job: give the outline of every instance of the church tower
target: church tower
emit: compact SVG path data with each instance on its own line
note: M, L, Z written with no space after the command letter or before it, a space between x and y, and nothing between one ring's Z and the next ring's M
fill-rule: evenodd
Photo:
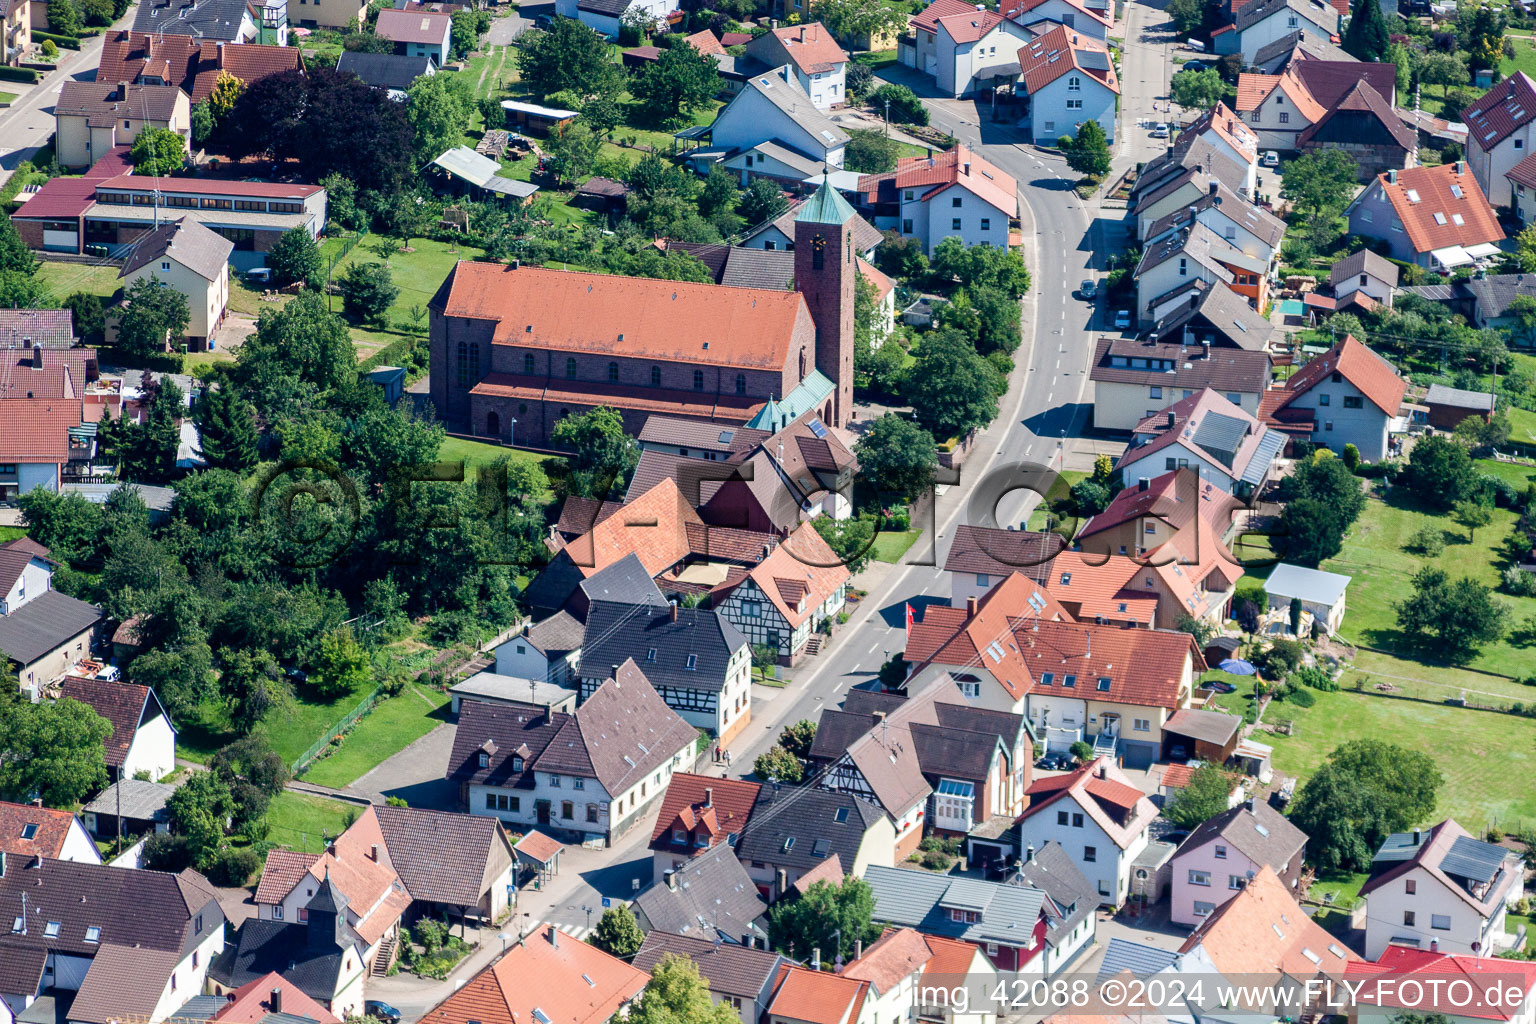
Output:
M794 261L795 285L808 307L816 328L815 368L833 382L833 391L821 413L830 426L844 427L851 418L852 408L855 281L858 272L853 240L853 224L857 214L846 200L825 180L797 214L794 227Z

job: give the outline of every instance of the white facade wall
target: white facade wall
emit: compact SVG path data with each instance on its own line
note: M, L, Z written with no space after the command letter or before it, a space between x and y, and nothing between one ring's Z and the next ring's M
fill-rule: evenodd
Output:
M140 725L133 738L123 766L123 775L132 779L142 772L147 773L151 781L159 781L175 770L175 732L166 716L161 713Z
M33 558L23 569L16 581L5 595L0 595L0 615L8 614L15 611L33 599L51 589L51 572L45 563Z
M1003 21L974 43L956 43L940 25L936 44L938 57L936 79L939 89L948 95L956 97L966 96L987 85L986 81L977 82L974 78L978 71L990 67L1018 62L1018 48L1031 38L1028 32L1013 22ZM927 34L918 29L918 36Z
M1197 180L1187 182L1153 204L1147 205L1136 205L1137 237L1144 241L1152 225L1163 217L1177 209L1184 209L1201 198L1204 186Z
M1479 943L1482 956L1492 955L1498 940L1504 936L1508 902L1518 900L1523 894L1523 886L1518 879L1503 902L1486 918L1467 901L1448 889L1424 868L1416 868L1370 892L1367 898L1365 953L1369 960L1378 959L1394 938L1414 938L1426 951L1434 941L1442 953L1473 954L1472 943ZM1411 882L1414 892L1408 892Z
M1334 288L1336 298L1340 300L1357 292L1363 292L1378 302L1388 306L1392 305L1393 288L1384 281L1368 273L1362 273L1349 276Z
M1097 120L1104 131L1109 144L1113 146L1116 139L1116 118L1118 95L1087 72L1072 72L1057 79L1030 96L1031 133L1036 143L1042 145L1055 145L1060 136L1076 134L1077 126L1088 120Z
M1121 850L1078 803L1073 795L1068 795L1019 823L1020 845L1026 848L1031 845L1039 849L1052 840L1059 843L1071 857L1088 880L1095 884L1104 905L1117 906L1124 902L1128 894L1131 862L1142 852L1148 841L1145 829L1133 839L1127 849ZM1059 822L1064 813L1067 819L1065 825ZM1094 859L1087 859L1089 849Z
M1168 385L1153 385L1100 381L1095 383L1094 424L1098 428L1129 431L1149 416L1166 409L1181 400L1192 395L1194 390ZM1223 392L1224 398L1256 417L1260 398L1260 392Z
M1363 460L1375 462L1386 458L1391 419L1340 374L1334 374L1292 401L1289 407L1312 410L1315 418L1312 439L1341 454L1346 444L1355 444Z
M468 808L470 814L497 817L512 831L526 832L529 827L540 825L596 834L606 834L614 817L614 803L607 791L593 778L580 779L581 788L577 790L574 777L561 777L537 771L534 789L510 789L474 784L469 787ZM538 811L540 801L549 804L547 821L540 823ZM565 802L572 803L570 818L563 816ZM596 817L595 821L589 820L589 807ZM506 798L506 807L501 806L501 798ZM551 784L558 777L559 785Z
M1235 484L1225 468L1194 453L1181 442L1175 442L1143 458L1135 458L1121 466L1124 481L1135 481L1141 478L1153 479L1169 471L1166 467L1169 459L1174 460L1174 468L1195 468L1202 479L1229 493L1234 491ZM1137 449L1131 449L1127 454L1133 456Z
M167 256L143 266L127 278L123 287L130 287L138 281L153 276L164 286L179 292L187 298L190 314L190 319L186 331L186 337L207 338L222 320L228 301L228 263L223 266L216 280L211 281ZM173 347L179 339L172 339Z
M1155 300L1169 292L1194 280L1200 280L1217 287L1226 287L1226 282L1199 260L1187 255L1179 254L1167 259L1137 276L1137 319L1147 326L1152 325L1152 306Z
M1005 248L1008 244L1009 214L983 199L962 185L954 184L924 202L922 188L904 190L900 198L900 234L921 239L925 253L931 254L934 248L947 237L958 236L967 247L984 244Z
M214 957L218 956L224 949L224 928L212 928L209 933L190 955L179 963L161 993L152 1016L150 1020L162 1020L181 1008L190 998L203 992L208 967Z
M1527 122L1488 150L1483 149L1477 138L1469 136L1465 154L1470 170L1490 203L1495 207L1510 205L1513 198L1511 185L1505 174L1531 153L1536 142L1536 120Z
M834 145L803 127L749 84L720 111L712 125L711 136L713 146L729 149L750 149L764 142L775 140L818 161L835 162L835 166L841 166L844 142L840 140ZM772 87L784 88L781 81ZM773 75L764 76L774 81Z
M529 641L526 636L519 636L506 641L495 649L496 666L494 671L498 674L544 681L563 686L568 686L579 659L579 651L572 651L561 657L549 658Z
M1245 121L1258 137L1261 150L1296 151L1298 135L1311 125L1311 121L1294 105L1281 87L1277 86L1255 109L1246 113Z
M1309 19L1288 8L1282 8L1261 21L1251 25L1240 33L1240 45L1245 65L1254 63L1258 51L1271 43L1300 29L1324 41L1329 41L1332 32L1321 27Z
M1022 16L1031 23L1042 18L1062 24L1082 35L1102 42L1106 40L1108 32L1106 25L1098 19L1086 16L1075 7L1060 0L1048 0L1033 8Z

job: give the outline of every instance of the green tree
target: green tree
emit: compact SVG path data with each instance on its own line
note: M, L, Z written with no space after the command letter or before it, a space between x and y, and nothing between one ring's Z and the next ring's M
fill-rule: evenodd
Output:
M548 31L527 33L521 38L517 59L521 81L535 94L543 98L554 92L568 90L584 98L602 95L615 96L621 91L623 80L622 72L611 56L608 42L576 19L556 18Z
M351 263L339 278L338 287L343 300L343 307L348 316L375 327L387 326L389 310L400 292L393 282L389 268L379 263Z
M589 176L601 151L602 142L589 126L579 120L566 125L546 141L545 148L547 156L546 166L559 182L576 182Z
M604 911L589 940L592 945L610 955L628 961L638 952L643 942L644 937L634 913L626 903L618 903Z
M844 169L864 173L884 173L895 169L900 152L896 142L878 129L854 129L849 132L849 139L844 148Z
M571 452L570 465L573 473L586 475L594 481L594 496L605 494L609 487L622 487L638 461L639 451L633 440L625 433L621 413L610 407L600 406L578 415L567 416L557 421L550 437L554 445Z
M1487 500L1465 499L1456 503L1453 509L1453 514L1458 523L1467 528L1469 543L1475 543L1475 532L1477 528L1489 525L1493 516L1493 507Z
M1401 42L1394 42L1389 45L1385 59L1389 63L1393 64L1396 70L1395 88L1398 102L1406 102L1411 93L1413 69L1413 56L1407 45Z
M788 208L788 203L779 187L768 179L759 177L754 179L742 197L738 210L748 224L754 226L775 219Z
M106 786L105 742L113 727L90 706L70 698L31 704L14 699L16 691L12 687L4 713L0 715L0 797L15 802L28 802L35 794L48 807L72 807Z
M152 274L147 278L141 278L128 288L124 310L119 320L117 347L130 357L143 359L165 350L167 343L179 344L191 320L189 304L185 295L173 288L163 287L157 276Z
M817 723L808 719L802 719L785 727L782 731L779 740L779 745L797 757L808 759L817 731Z
M81 12L73 0L50 0L47 13L48 27L49 32L60 36L77 37L82 27Z
M1201 0L1170 0L1165 10L1174 23L1178 34L1185 35L1195 32L1201 28L1204 22L1206 4Z
M824 959L831 960L840 955L851 960L856 945L873 940L880 930L871 923L874 908L874 893L868 882L850 875L837 886L825 880L816 882L799 898L780 902L772 906L770 934L775 949L795 958L809 958L813 949L819 949Z
M327 700L333 700L357 691L367 683L371 674L371 663L367 654L358 643L350 627L344 626L321 637L319 652L308 680L319 696Z
M235 650L220 650L221 674L219 688L228 709L231 724L239 731L247 733L256 727L267 714L290 703L293 694L275 661L267 651Z
M839 520L829 516L820 516L813 520L813 527L831 549L841 563L851 574L861 572L869 563L875 536L875 519L868 514Z
M461 58L474 49L478 43L480 31L479 26L479 12L471 9L461 9L453 14L450 41L450 48L455 58Z
M207 99L210 106L210 112L216 125L220 123L232 112L245 89L244 82L228 70L220 70Z
M304 227L295 227L284 232L273 245L267 256L267 263L279 285L295 282L313 283L319 280L322 264L318 244Z
M902 501L911 501L926 491L932 482L938 465L934 439L931 434L904 417L887 411L855 444L855 452L866 476L882 494L890 494Z
M1390 43L1388 26L1379 4L1359 1L1352 8L1352 15L1342 41L1342 48L1358 60L1368 62L1379 62L1386 59Z
M700 193L699 202L700 211L708 218L720 213L731 213L737 204L739 193L735 177L725 168L723 163L714 163L711 168Z
M944 239L934 247L931 270L935 278L942 282L959 281L969 289L988 287L996 288L1016 301L1026 293L1030 284L1030 277L1019 250L984 245L966 246L958 237L952 236Z
M1375 851L1388 836L1429 820L1435 811L1437 794L1444 780L1430 755L1374 739L1350 741L1336 748L1300 790L1290 820L1309 836L1308 857L1321 870L1368 871Z
M1290 201L1302 220L1303 231L1313 244L1319 246L1332 241L1339 234L1338 221L1355 188L1356 163L1340 149L1324 149L1301 156L1287 165L1282 181L1281 195Z
M1514 320L1515 324L1511 328L1511 333L1527 346L1536 341L1536 297L1528 295L1517 295L1505 309L1505 315ZM1522 264L1528 251L1523 244L1528 234L1532 235L1532 239L1536 241L1536 228L1528 228L1521 232L1517 240L1522 246L1514 258ZM1536 260L1528 271L1522 266L1523 272L1536 272Z
M135 139L129 153L129 159L138 174L160 176L168 176L182 167L186 157L186 143L182 136L167 129L157 128L145 128Z
M630 92L639 101L647 119L656 124L679 125L690 123L693 112L708 103L721 87L717 64L712 56L703 54L686 41L663 50L656 60L648 63L629 83Z
M804 778L804 767L801 761L782 747L775 745L755 759L753 769L754 773L760 780L767 781L771 779L781 783L793 785L799 783Z
M1400 481L1422 501L1434 508L1449 510L1458 502L1475 494L1480 485L1476 467L1466 449L1449 438L1436 434L1419 438L1413 449Z
M202 701L213 694L212 654L206 643L195 643L173 651L158 648L145 651L134 658L127 675L133 682L151 687L176 720L194 713Z
M99 297L93 293L78 291L69 295L61 305L71 311L75 334L85 341L100 339L104 335L105 325L104 309Z
M1280 519L1282 529L1284 557L1287 561L1314 567L1322 561L1338 554L1350 522L1337 505L1316 498L1298 497L1285 504Z
M811 7L811 18L819 22L849 49L862 44L874 44L878 37L903 34L907 29L907 21L903 11L879 0L817 0Z
M172 831L183 838L194 867L201 869L209 865L223 843L227 824L234 811L233 798L227 785L213 772L197 771L189 774L187 780L177 787L165 803Z
M474 101L467 80L451 74L420 76L409 88L405 107L406 117L415 134L417 158L421 160L431 160L461 143L463 136L468 132L474 110Z
M923 343L918 360L907 375L904 391L913 405L917 424L938 439L959 438L991 422L997 415L999 398L1006 388L1006 382L975 350L968 340L952 331L942 331L931 336Z
M738 1024L740 1017L728 1001L714 1002L708 984L701 978L697 965L689 957L667 952L651 970L651 976L626 1018L632 1024Z
M329 224L337 225L349 231L360 231L367 227L367 216L357 205L357 187L351 179L339 173L334 172L325 176L319 183L326 190L327 198L327 218Z
M146 483L164 483L173 476L180 442L180 421L184 413L183 394L171 378L163 377L156 382L146 370L141 383L145 412L140 423L118 418L105 428L105 442L110 455L116 460L121 478Z
M327 309L327 300L315 292L305 291L280 308L264 310L258 318L256 332L249 336L237 355L233 379L268 419L283 419L278 399L301 385L328 392L357 381L357 363L346 320Z
M1226 88L1217 69L1208 68L1198 71L1182 70L1175 74L1170 81L1170 94L1174 102L1186 108L1200 110L1212 108L1223 96Z
M40 263L21 238L14 225L8 218L0 218L0 273L17 275L21 277L29 278L36 274Z
M1459 44L1468 54L1467 63L1474 70L1497 70L1504 51L1504 35L1508 25L1508 15L1488 3L1476 3L1458 9L1456 24L1456 33Z
M1187 784L1164 809L1164 816L1181 828L1192 829L1226 810L1233 787L1233 780L1222 766L1211 762L1203 762L1192 773Z
M1399 629L1433 653L1437 659L1457 663L1470 660L1484 645L1498 641L1508 628L1509 608L1489 587L1469 577L1451 580L1444 571L1434 566L1424 566L1412 578L1413 593L1403 601L1394 605Z
M222 386L206 388L194 411L204 457L210 466L242 472L254 466L257 460L257 433L254 407L231 385L225 382Z
M900 124L927 125L929 121L929 111L913 91L908 86L888 82L876 88L869 96L869 104L877 111L888 117L890 122Z
M1096 120L1088 120L1079 125L1077 135L1071 138L1063 137L1060 147L1065 153L1069 167L1081 174L1101 179L1108 172L1110 165L1110 156L1104 131Z
M1432 50L1418 55L1415 64L1415 73L1420 85L1441 85L1443 99L1446 95L1448 88L1452 86L1465 85L1469 79L1470 74L1466 61L1460 53L1448 53Z

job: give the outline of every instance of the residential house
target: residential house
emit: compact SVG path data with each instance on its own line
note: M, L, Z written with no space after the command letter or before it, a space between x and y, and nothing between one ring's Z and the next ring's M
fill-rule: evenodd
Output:
M353 0L298 0L298 6L289 11L291 20L299 26L310 29L318 28L349 29L352 25L361 26L366 24L368 16L368 4Z
M1358 986L1359 991L1350 1008L1351 1016L1365 1024L1383 1024L1413 1011L1409 999L1403 997L1419 986L1419 991L1440 993L1423 1002L1445 1010L1447 1018L1461 1024L1477 1021L1503 1021L1509 1024L1528 1024L1536 1015L1536 964L1516 960L1460 955L1391 944L1374 963L1351 962L1346 969L1346 985ZM1377 979L1389 979L1386 984L1374 984ZM1451 992L1459 993L1459 998L1447 996Z
M571 715L531 705L496 705L464 700L446 777L460 786L461 800L473 814L495 817L517 826L537 825L544 830L560 830L609 843L641 821L653 803L660 799L673 772L691 767L698 733L662 701L633 660L628 660Z
M202 351L210 347L213 333L222 323L229 301L229 261L236 244L192 218L183 217L156 228L139 238L128 252L119 276L126 290L141 280L151 279L184 295L188 302L190 318L183 338L168 339L173 349L185 345L192 351Z
M1074 135L1084 121L1095 120L1100 124L1110 145L1116 141L1116 118L1120 89L1118 78L1106 44L1094 36L1080 33L1063 25L1054 29L1016 49L1023 95L1029 98L1029 134L1037 144L1052 145L1062 136Z
M1227 159L1248 169L1241 186L1246 195L1256 195L1260 145L1258 137L1244 121L1240 113L1229 107L1225 101L1218 101L1216 105L1182 128L1170 147L1176 151L1189 146L1198 140L1210 145L1215 151Z
M872 733L906 732L918 769L932 796L922 815L931 831L954 836L967 834L990 820L999 831L1022 810L1034 758L1034 744L1022 715L973 706L965 702L965 683L939 677L919 687L909 687L909 696L864 690L849 690L841 708L824 710L808 758L818 774L823 765L832 769L824 785L873 795L889 813L906 809L883 800L879 785L869 783L875 767L864 742Z
M646 933L643 944L631 961L633 967L644 972L652 972L665 956L683 957L694 964L716 1003L727 1003L737 1012L742 1024L759 1024L767 1010L780 969L791 963L780 954L769 950L657 930Z
M722 430L715 426L696 421L658 414L648 417L636 440L642 453L649 451L709 461L736 461L772 435L770 431L742 427ZM734 251L743 247L728 247Z
M831 33L818 21L774 28L754 39L745 46L746 56L770 68L790 67L801 90L808 95L816 109L825 110L846 104L845 74L848 57Z
M1195 280L1200 280L1213 287L1224 286L1246 299L1259 311L1267 310L1269 301L1268 278L1270 263L1268 258L1251 256L1198 220L1192 220L1154 244L1148 244L1135 271L1138 319L1147 327L1155 322L1153 311L1157 300Z
M1263 584L1271 608L1288 608L1293 600L1299 601L1303 612L1311 616L1315 624L1331 634L1336 634L1346 610L1346 590L1351 577L1286 563L1276 564Z
M208 979L211 995L224 995L276 971L289 979L307 996L341 1019L362 1014L366 979L372 965L367 956L370 940L354 929L355 913L350 911L349 902L329 873L316 882L311 877L299 890L314 893L290 915L250 918L242 923L231 942L209 968ZM269 866L262 879L267 882L271 857L292 852L274 850L269 855Z
M110 867L95 862L0 856L0 912L11 924L0 937L0 1001L19 1016L40 997L73 996L66 1019L81 1024L106 1024L127 1018L162 1021L201 991L211 963L224 949L225 918L214 889L205 878L190 869L177 874Z
M767 945L766 902L729 844L720 844L687 861L679 868L666 870L661 878L636 895L630 905L643 931L661 931L728 943Z
M134 33L162 37L184 36L216 43L235 44L252 42L283 47L288 46L287 0L262 0L254 3L247 0L153 0L138 7L132 28Z
M623 1017L650 980L645 972L567 934L551 923L516 943L420 1018L426 1024L458 1024L471 1019L487 1024L509 1024L545 1020L567 1024L601 1024Z
M1523 868L1513 851L1472 837L1453 820L1448 819L1431 828L1391 835L1373 856L1369 879L1361 886L1360 895L1367 900L1365 951L1368 958L1379 959L1392 944L1448 953L1492 955L1507 947L1514 937L1504 929L1509 906L1521 900L1524 891Z
M1451 314L1463 316L1468 324L1483 329L1507 330L1511 335L1511 344L1529 347L1533 342L1509 308L1519 296L1536 297L1536 275L1521 273L1507 274L1490 274L1452 281L1443 285L1411 286L1398 289L1399 293L1412 295L1445 306Z
M1137 238L1145 241L1153 226L1171 214L1182 211L1210 196L1213 181L1219 183L1217 197L1229 194L1244 196L1252 170L1249 162L1231 157L1227 147L1205 135L1194 135L1185 143L1181 140L1166 154L1148 162L1132 187L1130 199L1137 221Z
M82 398L81 417L86 423L120 412L121 381L101 381L96 350L89 348L46 348L39 344L27 344L0 350L0 402L63 401ZM66 321L70 314L65 310Z
M1268 867L1283 884L1294 891L1298 884L1307 836L1264 800L1249 800L1202 823L1180 845L1173 862L1170 920L1179 925L1197 926L1248 884L1262 870Z
M895 331L896 301L896 281L882 272L872 263L860 256L858 263L858 268L862 279L872 287L875 301L869 317L871 347L876 350Z
M981 601L995 588L1017 573L1038 584L1047 579L1054 556L1068 545L1060 533L993 528L962 524L955 527L943 569L950 574L951 606L965 609L972 600Z
M759 783L678 772L672 776L662 801L649 845L653 855L653 882L662 882L669 871L679 870L689 861L723 843L734 849L747 823L760 791Z
M780 970L762 1024L874 1024L874 1019L867 1005L869 983L822 971L817 951L813 951L811 966L785 965Z
M1099 338L1089 378L1096 384L1093 405L1095 427L1108 430L1134 430L1140 423L1208 388L1222 395L1228 403L1255 417L1273 376L1268 352L1238 348L1185 345L1182 341L1158 342L1127 338ZM1216 283L1209 291L1222 290L1224 286Z
M1476 417L1487 423L1493 416L1497 405L1495 393L1460 389L1437 383L1430 386L1422 402L1428 407L1427 422L1437 430L1453 431L1463 421L1471 417Z
M1095 943L1100 898L1095 885L1082 871L1072 855L1057 842L1048 842L1038 850L1027 845L1004 875L1006 884L1035 888L1045 893L1053 907L1044 939L1051 962L1059 967L1071 961L1077 953L1092 949ZM979 849L974 838L968 846L973 853Z
M1340 18L1338 10L1323 0L1254 0L1245 4L1237 11L1234 23L1213 34L1213 51L1219 55L1240 53L1245 64L1253 63L1259 50L1299 30L1327 41L1340 35Z
M370 973L383 974L395 960L402 920L413 899L383 853L376 819L372 818L355 833L352 828L320 855L277 849L269 852L255 896L258 922L309 924L314 914L315 900L328 901L334 893L339 933L355 944L356 955ZM294 935L285 933L277 941L292 942ZM372 841L365 844L358 839L365 832ZM234 986L245 983L231 979Z
M119 836L138 836L169 831L169 814L165 805L176 787L171 784L127 777L117 780L82 807L80 813L86 830L98 839L110 840Z
M1498 206L1510 206L1516 195L1507 176L1536 151L1536 82L1523 71L1517 71L1497 84L1463 112L1460 119L1467 124L1466 161L1476 182L1491 204Z
M75 464L88 462L96 453L95 438L82 428L87 407L79 398L62 395L57 399L34 393L30 400L20 397L4 400L0 407L0 421L6 429L0 430L0 491L0 500L12 502L37 486L56 492ZM71 381L59 387L74 390Z
M1156 300L1152 308L1153 326L1147 335L1154 342L1173 342L1186 346L1203 346L1268 351L1277 332L1269 320L1254 310L1247 300L1227 287L1195 279Z
M1261 488L1268 479L1275 459L1285 445L1286 435L1260 421L1268 407L1268 395L1257 417L1210 388L1206 387L1143 420L1134 429L1131 445L1115 464L1125 482L1156 477L1170 470L1190 467L1228 493L1243 496Z
M851 793L812 788L782 792L776 779L762 784L749 817L752 827L741 833L735 852L763 896L771 902L806 888L822 879L838 885L845 876L862 878L872 865L890 866L895 863L896 832L892 820L874 802Z
M1336 262L1330 269L1329 282L1336 300L1341 303L1351 295L1358 293L1368 296L1373 303L1391 308L1400 272L1395 264L1367 249L1363 249Z
M1005 0L1000 9L1005 17L1022 25L1031 26L1041 21L1059 23L1085 36L1104 41L1113 25L1113 15L1109 6L1100 0Z
M1313 1012L1359 957L1344 947L1301 908L1286 884L1265 864L1241 890L1216 909L1179 947L1181 970L1188 973L1250 979L1254 989L1239 995L1228 1011L1268 1015L1307 1008L1304 1012Z
M131 146L139 133L147 129L167 130L180 135L190 151L191 131L189 98L175 86L136 85L126 82L85 82L72 80L64 83L54 107L56 147L60 164L67 168L85 168L116 146Z
M1017 181L962 144L937 155L900 158L895 171L861 176L858 186L861 207L869 212L875 227L919 240L928 254L944 239L957 236L966 247L979 244L1007 247L1010 243L1010 224L1018 216Z
M188 1022L204 1020L221 1024L258 1024L271 1018L290 1019L288 1024L341 1024L341 1020L297 986L277 972L270 973L222 996L198 996L189 1001L176 1015L177 1020ZM205 1003L210 1012L206 1018L196 1009Z
M1271 73L1246 72L1240 75L1235 110L1257 134L1260 147L1305 152L1320 148L1340 148L1357 161L1362 182L1387 169L1401 169L1417 162L1414 132L1403 124L1395 108L1396 66L1383 62L1360 62L1346 55L1338 59L1319 58L1300 50L1282 67Z
M247 87L269 76L304 68L299 50L287 46L221 42L211 38L200 38L195 34L178 34L110 29L104 33L102 53L95 80L100 83L126 82L146 86L178 86L193 105L209 96L222 75L230 75ZM107 152L94 153L99 161Z
M29 53L31 45L31 24L33 19L30 0L8 0L0 10L0 64L15 66Z
M72 348L79 343L72 321L72 312L67 309L54 310L38 309L0 309L0 345L13 349L32 349L38 346L46 351Z
M634 658L661 699L691 725L710 731L722 751L730 745L751 720L751 679L752 654L746 637L721 612L700 608L679 608L675 602L663 607L599 601L589 609L581 654L580 689L583 698L590 696L626 659Z
M101 608L66 595L50 587L54 563L48 559L48 549L27 538L16 538L0 546L0 591L4 592L4 602L0 609L0 653L14 663L21 691L34 702L40 699L44 688L57 682L79 662L90 655L97 627L104 617ZM0 458L5 457L29 440L25 433L0 432Z
M523 632L500 645L496 650L496 668L500 675L544 682L560 689L571 688L576 681L575 674L585 629L582 622L563 609L527 626ZM546 693L539 701L529 699L529 703L557 702L554 695Z
M437 914L449 912L460 919L473 912L483 924L503 920L514 901L515 859L510 838L496 819L430 809L375 805L365 810L336 843L337 848L370 848L381 838L380 859L395 871L411 898L414 911Z
M480 672L450 688L450 712L457 715L464 700L477 700L482 702L508 704L519 703L551 708L558 711L571 712L576 708L578 691L549 683L544 679L504 675L492 672Z
M1207 194L1194 200L1189 206L1173 210L1147 227L1145 242L1151 246L1199 221L1225 241L1256 260L1264 260L1267 267L1272 265L1279 251L1285 228L1284 222L1268 211L1253 204L1230 188L1218 178L1208 180Z
M1307 439L1341 452L1346 444L1354 444L1364 460L1377 462L1387 457L1390 432L1405 429L1406 418L1401 409L1407 383L1385 359L1349 335L1327 352L1305 364L1288 379L1283 388L1266 395L1258 416L1267 424L1290 436Z
M1528 157L1504 173L1507 184L1512 193L1511 200L1512 211L1522 224L1529 223L1532 215L1536 210L1536 161Z
M428 59L437 67L442 67L451 56L452 17L447 14L428 11L410 11L386 9L380 12L374 27L374 35L394 43L395 54Z
M1149 842L1148 827L1158 813L1155 805L1121 773L1109 756L1101 756L1066 774L1036 780L1029 789L1029 805L1015 823L1016 849L1042 848L1049 842L1057 842L1077 863L1080 871L1092 882L1103 906L1119 906L1130 895L1131 865ZM1138 631L1120 631L1135 635Z
M1186 616L1215 627L1226 620L1236 584L1244 571L1225 544L1209 529L1180 530L1160 547L1139 555L1106 555L1069 551L1058 558L1047 586L1050 594L1080 622L1121 627L1136 626L1159 630L1174 630Z
M78 818L68 811L41 807L37 804L23 804L0 801L0 856L7 857L13 868L18 869L34 857L94 864L101 864L100 854Z
M810 522L796 529L764 559L756 564L725 598L719 612L745 636L752 647L767 646L777 651L782 664L798 663L817 629L834 620L844 606L850 573Z
M997 11L979 10L963 0L937 0L908 21L916 44L909 52L914 55L912 66L935 77L939 92L958 98L992 86L994 72L1011 81L1017 74L1017 52L1020 44L1032 38L1022 25ZM1051 0L1066 7L1066 0Z
M1083 524L1073 542L1082 553L1141 557L1180 537L1201 532L1221 543L1231 532L1234 513L1244 507L1242 502L1199 477L1193 469L1184 468L1128 483L1105 509ZM1186 540L1183 545L1194 549Z
M152 688L143 685L70 674L65 677L60 688L61 695L88 705L111 724L112 731L105 740L105 759L109 777L116 779L147 776L151 782L160 780L176 770L175 743L177 731L170 721L169 714Z
M370 86L386 90L390 97L403 102L410 87L418 78L431 76L437 71L431 57L344 50L338 57L336 69L339 73L351 73Z
M1260 48L1250 66L1256 71L1269 74L1277 74L1296 61L1311 58L1328 61L1348 62L1354 58L1333 42L1305 30L1298 29Z
M1417 165L1418 136L1416 131L1404 123L1394 108L1391 91L1384 96L1366 81L1357 81L1315 122L1297 136L1297 145L1302 153L1331 149L1342 151L1355 160L1360 180L1365 181L1385 169L1405 169ZM1319 66L1322 62L1307 62L1307 66Z
M1379 176L1346 208L1351 233L1387 240L1393 258L1438 271L1448 271L1499 252L1496 243L1505 237L1493 211L1464 160L1449 164L1387 172Z
M806 181L802 172L811 167L818 176L824 167L841 168L849 134L829 118L801 84L794 69L786 63L748 79L741 90L718 112L710 128L710 149L715 158L727 159L727 168L739 164L743 188L756 176L765 175L780 181Z
M912 928L886 928L880 937L842 969L841 976L869 984L866 1002L873 1021L919 1019L947 1022L963 1020L977 1024L991 1024L996 1020L999 1001L991 998L998 990L999 978L996 970L977 944L935 935L926 935Z

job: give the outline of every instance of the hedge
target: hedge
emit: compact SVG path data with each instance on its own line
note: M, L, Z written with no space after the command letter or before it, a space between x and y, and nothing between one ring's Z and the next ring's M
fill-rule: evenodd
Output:
M82 47L78 37L54 34L49 32L34 29L31 34L34 41L53 41L58 47L78 50Z
M0 80L16 81L34 84L40 80L41 76L39 72L30 69L13 67L6 65L0 65Z

